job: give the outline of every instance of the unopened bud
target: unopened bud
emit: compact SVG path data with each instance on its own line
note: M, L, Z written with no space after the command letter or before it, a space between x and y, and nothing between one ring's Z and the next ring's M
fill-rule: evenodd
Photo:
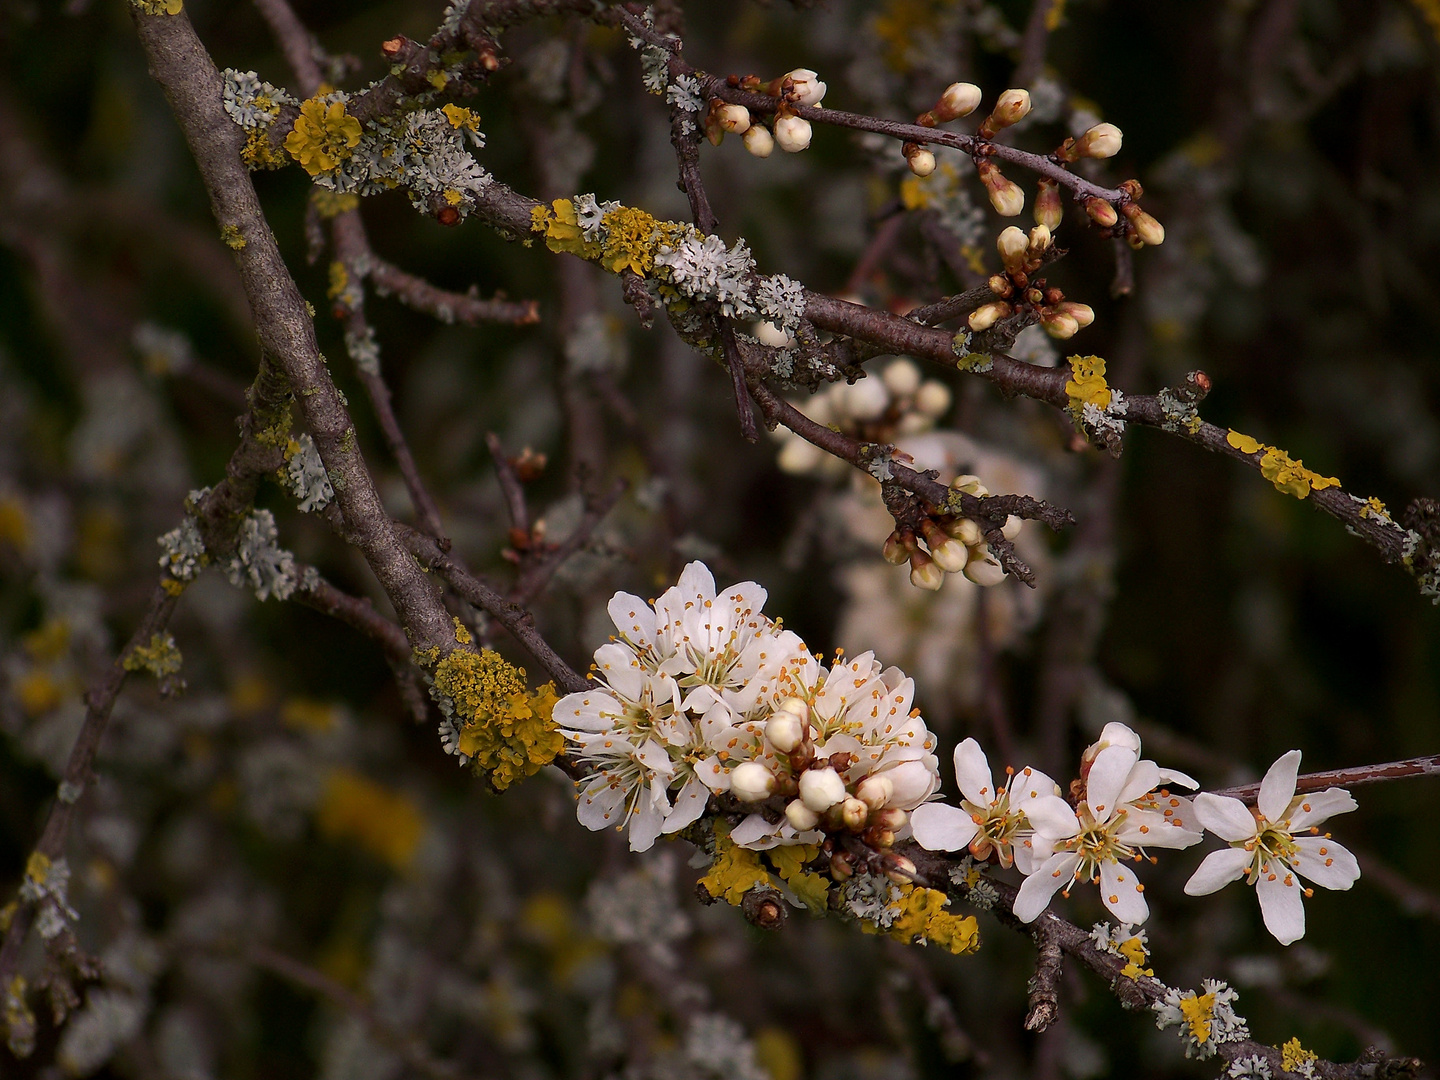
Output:
M1019 186L1005 178L997 166L986 158L976 167L979 177L986 188L993 207L1000 216L1011 217L1019 215L1024 208L1024 192Z
M890 403L890 396L882 380L874 377L867 377L841 387L837 387L839 399L846 415L856 420L863 421L877 420L884 414Z
M887 856L885 873L888 878L898 884L909 884L914 881L917 869L913 861L903 856L891 854Z
M1122 210L1138 237L1147 245L1158 246L1163 243L1165 236L1164 228L1155 218L1133 203L1127 203Z
M1009 515L1001 530L1003 537L1008 540L1014 540L1022 530L1025 520L1015 515Z
M1081 328L1086 327L1092 324L1094 320L1094 311L1089 305L1071 301L1065 301L1055 305L1055 310L1074 319Z
M1030 230L1027 249L1028 256L1033 259L1038 259L1052 244L1051 230L1046 225L1038 225Z
M795 153L805 150L810 144L812 131L810 123L799 116L787 116L776 119L774 126L774 140L784 152Z
M837 881L845 881L854 875L854 865L852 857L847 852L837 852L831 856L829 867L831 877Z
M971 551L971 558L964 571L964 576L975 584L986 587L994 586L1005 578L1005 571L993 554L989 552L988 547L982 546Z
M950 487L977 497L984 497L989 495L990 491L981 481L979 477L972 474L960 474L951 482Z
M897 529L888 536L882 548L882 554L886 561L897 566L902 565L909 560L910 552L914 545L913 535L908 538Z
M1097 197L1092 197L1085 200L1084 208L1094 223L1103 228L1109 228L1114 226L1118 220L1118 216L1113 206L1104 200Z
M841 820L844 826L851 831L858 832L866 826L870 811L866 803L857 798L851 797L845 799L841 806Z
M1060 340L1068 339L1078 332L1080 327L1078 321L1071 316L1054 311L1049 311L1041 314L1040 321L1043 328L1051 337Z
M917 549L911 554L910 561L911 568L909 577L913 586L930 591L940 590L945 581L945 571L928 556Z
M734 104L724 104L715 110L716 121L719 127L727 132L742 135L749 130L751 123L751 117L748 109L743 106Z
M810 768L799 777L799 793L801 802L818 816L847 797L844 782L834 768Z
M787 804L785 813L788 823L799 832L805 832L814 828L819 822L819 814L811 810L800 800L796 799Z
M956 518L944 526L948 534L968 547L973 547L983 542L983 535L977 523L969 518Z
M948 86L931 112L937 122L944 122L968 115L977 109L983 96L980 88L976 84L956 82Z
M972 331L978 332L988 329L1001 319L1010 316L1013 310L1010 304L1005 301L996 301L980 306L968 316L967 323Z
M776 777L765 765L757 761L748 761L737 766L731 773L731 791L737 799L746 802L758 802L772 794L776 785Z
M723 142L725 131L719 124L714 113L710 112L705 119L704 132L707 139L713 146L718 146Z
M921 384L922 376L918 365L905 357L894 361L887 365L881 374L882 381L887 389L896 397L907 397L914 394Z
M1102 123L1089 128L1077 141L1075 148L1079 157L1106 158L1114 156L1122 147L1122 131L1111 123Z
M1043 225L1053 232L1059 228L1063 219L1063 212L1058 182L1050 179L1042 179L1038 181L1034 213L1034 217L1037 223Z
M793 751L803 742L805 733L805 724L804 720L787 711L776 711L768 720L765 727L765 737L776 750L787 754Z
M955 573L963 571L970 556L965 545L952 538L932 521L927 520L921 526L923 535L930 552L931 557L938 566L947 573Z
M952 399L951 391L945 384L935 380L926 380L915 393L914 404L917 411L932 419L938 419L949 410Z
M1003 230L997 238L997 249L1007 270L1012 272L1023 268L1028 248L1028 241L1025 233L1017 227L1011 226Z
M797 697L787 697L776 706L777 710L790 713L803 721L808 718L809 706L804 700Z
M894 807L883 809L875 814L873 818L874 823L882 828L898 831L908 822L908 815L904 810Z
M907 162L912 173L918 177L926 177L933 173L936 167L936 160L934 154L927 149L920 148L907 156Z
M786 95L787 99L793 103L805 106L819 105L827 90L826 83L819 80L816 71L801 68L793 70L783 77L792 84Z
M878 811L883 809L893 793L893 785L889 779L883 776L872 775L865 778L856 789L856 797L860 800L872 811Z
M752 124L744 134L743 139L746 150L753 155L760 158L768 158L774 150L774 140L769 130L762 124Z
M987 283L992 292L1003 297L1013 294L1013 286L1009 279L1002 274L990 275Z
M1009 89L1002 93L990 115L981 126L978 133L981 138L990 139L999 131L1016 123L1027 115L1031 109L1031 100L1028 91L1021 89Z

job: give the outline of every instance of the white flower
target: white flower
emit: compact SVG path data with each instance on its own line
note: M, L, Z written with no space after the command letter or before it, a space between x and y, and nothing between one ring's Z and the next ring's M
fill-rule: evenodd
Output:
M1163 773L1153 761L1139 759L1137 750L1119 743L1101 749L1089 764L1084 801L1074 810L1059 796L1038 797L1026 805L1026 813L1038 841L1048 842L1053 852L1023 883L1014 902L1014 914L1024 922L1033 921L1044 909L1055 892L1077 881L1099 881L1104 905L1120 920L1139 925L1149 916L1142 888L1128 862L1139 862L1146 847L1186 848L1200 841L1203 833L1186 826L1188 800L1155 791Z
M977 860L987 860L993 850L1003 868L1018 865L1022 873L1032 873L1043 857L1050 855L1047 847L1037 853L1032 842L1033 831L1024 810L1037 798L1058 796L1061 788L1047 776L1029 766L1010 776L1004 785L996 789L987 757L974 738L967 738L954 750L954 767L962 798L958 807L942 803L927 803L916 808L910 818L915 840L928 850L955 851L967 847Z
M784 78L791 80L793 88L787 95L788 100L800 105L811 106L818 105L825 95L827 88L826 83L818 79L817 73L813 70L801 68L790 71Z
M1265 927L1281 944L1288 945L1304 936L1305 924L1302 894L1311 894L1296 881L1296 874L1330 890L1348 890L1361 875L1355 856L1315 828L1330 817L1357 809L1355 799L1343 789L1333 788L1311 795L1295 795L1301 751L1291 750L1276 761L1263 778L1254 812L1234 798L1202 792L1195 800L1195 814L1204 827L1231 845L1207 855L1185 886L1187 895L1206 895L1243 876L1255 885ZM1312 835L1295 837L1300 831L1309 831Z

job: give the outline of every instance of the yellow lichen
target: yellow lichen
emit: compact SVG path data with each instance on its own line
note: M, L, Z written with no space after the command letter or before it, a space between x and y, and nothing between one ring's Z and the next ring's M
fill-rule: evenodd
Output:
M901 887L904 891L896 917L885 933L908 944L922 939L940 946L958 955L976 952L979 946L978 925L973 916L955 916L943 910L950 903L947 895L937 890L910 885Z
M231 224L222 225L220 232L222 241L233 250L238 251L244 249L247 242L238 226Z
M272 141L269 131L269 125L255 127L248 132L241 154L242 159L251 171L262 171L279 169L288 164L288 159L282 148Z
M143 13L156 16L163 15L175 16L183 10L183 0L132 0L133 5Z
M172 635L167 632L152 635L148 644L135 646L123 659L122 666L127 671L147 671L159 679L175 675L181 670L183 658Z
M1299 1073L1306 1065L1317 1061L1317 1054L1304 1048L1297 1037L1288 1041L1280 1048L1282 1056L1282 1070L1291 1073Z
M451 103L444 106L441 111L454 128L468 130L473 132L478 131L479 115L468 109Z
M160 581L161 586L167 594L176 597L180 596L184 592L186 587L186 583L175 578L171 577L165 577Z
M1147 957L1147 952L1144 944L1139 937L1135 936L1121 943L1117 946L1120 952L1127 960L1127 964L1122 970L1121 975L1135 980L1141 976L1153 976L1153 970L1142 966Z
M1227 443L1243 453L1250 454L1258 453L1265 448L1263 444L1249 436L1229 429L1227 435Z
M335 260L330 263L328 269L328 277L327 298L333 299L345 291L349 284L349 273L343 261ZM298 444L295 445L298 451Z
M547 247L556 253L567 252L588 259L595 259L600 253L601 248L598 242L589 242L584 239L572 199L555 199L551 205L552 209L540 221L541 227L536 229L545 233ZM532 228L537 220L532 211Z
M1303 461L1291 458L1286 452L1276 447L1268 446L1249 436L1230 430L1227 435L1227 444L1246 454L1261 454L1260 466L1261 474L1281 492L1299 499L1305 499L1312 490L1321 490L1339 486L1339 479L1332 477L1326 477L1304 467Z
M804 870L804 864L818 857L819 848L815 845L787 845L774 848L766 853L768 860L779 875L812 913L822 914L828 909L830 879L824 875Z
M332 839L348 839L400 871L410 865L424 831L424 819L418 807L403 793L393 791L357 773L341 768L331 772L327 778L318 810L317 823L322 834Z
M456 640L459 644L468 645L472 643L473 638L469 630L458 617L452 617Z
M1112 399L1112 392L1105 380L1106 361L1098 356L1073 356L1068 359L1072 375L1064 387L1070 402L1070 410L1078 419L1087 403L1103 411L1109 407Z
M548 683L530 692L525 686L524 671L509 664L493 651L461 648L451 652L435 668L435 687L453 703L459 732L459 752L473 758L476 770L484 773L498 792L549 764L563 748L564 740L553 721L553 708L558 699L553 684Z
M356 209L359 204L359 196L354 193L339 193L315 186L311 191L310 200L312 205L322 218L331 219L342 213Z
M361 137L360 122L346 112L345 103L338 101L327 104L319 98L311 98L302 104L299 115L292 130L285 139L285 148L312 177L333 170L343 161L350 157L354 147L358 145Z
M759 853L736 845L729 839L730 827L724 820L715 823L715 859L706 874L700 878L698 884L712 897L737 906L743 901L745 893L756 886L770 884L770 876L760 862Z
M1199 1043L1206 1043L1209 1039L1215 999L1214 993L1207 994L1179 999L1179 1006L1192 1037Z

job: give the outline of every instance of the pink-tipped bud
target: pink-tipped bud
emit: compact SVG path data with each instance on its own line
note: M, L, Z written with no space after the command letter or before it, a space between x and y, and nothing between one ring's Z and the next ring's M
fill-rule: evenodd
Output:
M965 545L952 538L931 520L922 523L921 529L932 559L943 570L948 573L955 573L963 571L968 561L969 555Z
M765 765L757 761L747 761L735 767L730 776L732 794L738 799L744 802L757 802L769 797L774 791L776 784L776 777Z
M897 529L888 536L882 548L882 554L886 561L897 566L902 565L908 561L915 544L913 535L907 529L903 532Z
M1118 222L1118 216L1113 206L1104 200L1094 197L1085 200L1084 205L1086 212L1094 223L1103 228L1113 227Z
M857 798L851 797L845 799L841 807L841 821L848 830L858 832L865 828L868 820L870 811L866 803Z
M990 139L999 131L1016 123L1027 115L1031 109L1031 100L1028 91L1021 89L1008 89L1001 94L994 108L982 125L978 133L981 138Z
M988 329L1001 319L1010 316L1013 310L1010 304L1004 301L996 301L981 306L970 314L967 321L971 331L979 332Z
M887 859L887 866L885 873L888 878L898 884L909 884L914 881L917 870L913 861L905 857L891 854Z
M1018 185L1005 178L997 166L986 158L977 167L978 176L986 188L993 207L1000 216L1012 217L1020 214L1024 206L1024 192Z
M1062 224L1063 212L1058 181L1042 179L1038 182L1036 200L1034 208L1034 217L1037 223L1043 225L1053 233Z
M1023 269L1029 247L1026 235L1019 227L1011 226L1003 230L997 238L997 249L1007 271L1013 272Z
M983 96L980 88L974 84L956 82L947 87L931 112L936 122L944 122L968 115L977 109Z
M1136 234L1147 245L1158 246L1164 242L1165 234L1163 226L1152 216L1133 203L1127 203L1122 210Z
M743 106L734 104L724 104L714 111L717 125L723 130L734 134L741 135L748 131L751 125L751 117L748 109Z
M1075 148L1078 157L1109 158L1118 153L1122 145L1122 131L1111 123L1101 123L1090 128L1077 140Z
M1071 316L1051 310L1041 314L1040 321L1043 328L1052 338L1063 340L1072 337L1080 328L1078 321Z
M811 144L812 130L810 123L801 117L792 115L777 118L774 125L774 141L786 153L797 153L806 149Z
M1081 328L1087 327L1093 323L1095 317L1093 309L1085 304L1069 301L1064 301L1054 306L1054 311L1074 319Z
M744 134L743 139L746 150L754 156L761 158L768 158L773 151L775 143L770 131L762 124L757 123L750 126Z
M911 582L915 587L931 591L940 590L946 576L944 570L927 555L917 549L911 556L910 561L911 568L909 577Z
M988 280L988 285L992 292L999 296L1007 296L1013 294L1013 284L1003 275L997 274L991 276Z
M872 811L881 811L893 794L893 784L887 777L873 775L867 777L861 782L856 791L856 797L862 801Z
M852 857L846 852L837 852L830 857L829 871L832 878L837 881L845 881L854 875L854 865Z
M903 809L892 807L878 811L873 818L874 823L881 828L897 831L903 827L908 821L908 815Z

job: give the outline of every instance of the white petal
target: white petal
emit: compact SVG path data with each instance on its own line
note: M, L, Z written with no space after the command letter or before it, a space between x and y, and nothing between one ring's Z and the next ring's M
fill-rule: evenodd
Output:
M1022 922L1032 922L1045 909L1055 892L1069 885L1079 861L1078 855L1063 853L1050 857L1033 873L1026 878L1017 893L1012 910L1016 917Z
M675 805L665 817L662 832L666 834L677 832L697 820L705 811L710 793L709 789L697 775L690 778L675 797Z
M1238 800L1227 796L1219 796L1203 791L1195 797L1193 805L1196 817L1205 828L1227 842L1249 839L1257 834L1257 822L1250 809Z
M1242 848L1227 847L1208 854L1184 886L1185 893L1194 896L1207 895L1242 877L1253 856Z
M954 851L966 848L979 830L971 816L958 808L944 803L927 803L916 808L911 814L910 823L916 841L924 848L934 851Z
M710 755L695 765L696 774L709 790L716 793L728 791L731 787L731 774L717 755Z
M774 846L776 836L782 823L772 823L766 820L764 816L758 813L752 813L731 831L730 838L738 846L757 849Z
M1117 803L1122 804L1134 801L1158 786L1160 782L1161 771L1153 761L1146 759L1137 762L1128 775L1116 799Z
M1292 750L1281 756L1269 769L1262 780L1256 806L1269 822L1277 823L1282 820L1294 793L1301 755L1300 750Z
M1331 788L1320 792L1303 796L1291 816L1289 828L1292 833L1296 833L1322 822L1333 816L1355 810L1358 805L1349 792L1339 788Z
M969 801L985 807L996 799L991 770L986 755L974 738L967 738L956 747L953 757L956 776L961 793Z
M1047 796L1058 796L1061 789L1049 776L1034 768L1027 766L1018 771L1009 781L1010 805L1024 810L1031 800Z
M617 785L612 787L603 774L599 774L591 785L582 791L577 806L577 815L579 822L592 832L622 823L625 790Z
M1086 801L1097 820L1105 822L1113 813L1118 801L1118 796L1137 761L1136 752L1124 746L1113 745L1101 750L1092 763L1087 778Z
M567 695L554 705L553 716L557 724L582 731L599 732L610 731L614 726L614 717L622 711L621 703L607 690L593 688L588 690Z
M650 646L655 640L655 613L646 602L639 597L625 592L617 592L608 604L608 612L621 636L639 646Z
M1283 945L1288 945L1302 937L1306 931L1301 889L1294 875L1281 865L1270 863L1270 874L1262 873L1256 884L1263 920L1267 930Z
M1178 770L1161 768L1159 772L1160 782L1164 784L1175 784L1193 790L1200 788L1199 782L1188 775Z
M1064 839L1075 836L1079 832L1080 826L1079 821L1069 804L1058 796L1050 795L1032 800L1025 805L1025 812L1032 828L1037 834L1050 839Z
M1132 750L1138 759L1141 746L1141 741L1138 735L1125 724L1118 722L1110 722L1105 725L1096 744L1103 747L1114 746L1121 746Z
M1167 819L1162 812L1130 808L1124 814L1114 831L1115 837L1123 843L1147 847L1182 849L1192 846L1203 839L1202 832L1175 824L1173 819Z
M1302 876L1320 886L1332 890L1348 890L1360 876L1360 869L1354 855L1335 841L1324 837L1302 837L1294 839L1300 853L1295 867Z
M884 770L883 775L894 785L892 794L885 806L909 810L917 808L939 788L939 775L931 763L936 759L928 757L923 759L905 761L896 767Z
M1123 922L1138 925L1148 919L1148 906L1146 902L1132 863L1121 863L1106 861L1099 865L1100 884L1102 901L1108 910Z
M636 750L635 758L652 771L658 777L666 781L673 773L673 762L667 750L651 737ZM663 796L664 784L656 784L656 789L660 796L654 801L660 801Z
M646 683L646 675L633 650L619 642L608 642L595 651L594 659L601 675L620 697L632 702L640 700Z
M1024 876L1028 876L1036 871L1053 853L1051 842L1032 833L1022 833L1015 834L1013 841L1013 856L1015 868Z
M641 803L632 816L629 825L629 847L632 852L642 852L650 849L662 831L667 806L661 806L653 799L642 796Z

